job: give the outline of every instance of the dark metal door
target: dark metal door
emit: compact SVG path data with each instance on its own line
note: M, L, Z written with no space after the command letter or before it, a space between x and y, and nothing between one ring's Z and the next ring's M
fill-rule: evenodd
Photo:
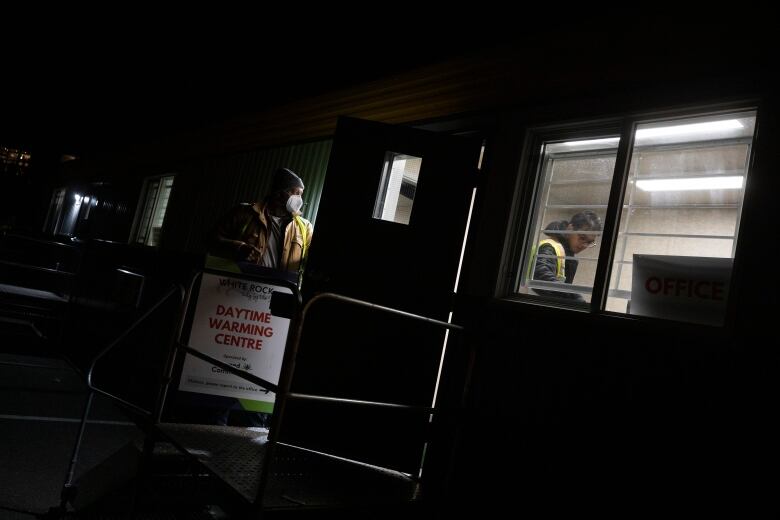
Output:
M313 243L307 269L314 276L328 278L323 288L358 298L443 320L447 319L475 176L481 143L463 138L350 118L340 118L338 124L317 219ZM420 171L416 184L404 183L401 189L414 196L408 225L374 217L388 151L419 158Z
M350 118L339 118L303 284L303 293L332 292L444 321L448 319L481 145L480 141ZM444 338L442 328L335 303L312 309L305 326L292 391L356 399L424 406L432 404ZM394 415L364 407L290 404L283 436L329 452L336 445L338 454L412 473L419 468L429 416L399 412ZM317 424L296 424L295 417L316 418Z

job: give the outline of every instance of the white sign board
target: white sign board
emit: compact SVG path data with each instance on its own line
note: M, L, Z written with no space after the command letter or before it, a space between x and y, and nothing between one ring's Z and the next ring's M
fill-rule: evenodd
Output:
M722 325L725 317L726 305L733 260L729 258L696 257L634 254L633 261L632 286L630 308L631 314L713 325Z
M189 346L209 356L274 384L278 384L290 320L270 314L270 300L273 292L293 293L289 288L261 283L237 277L204 273L201 282L189 340ZM222 369L188 354L184 362L179 389L185 391L260 401L270 412L275 398L274 394Z

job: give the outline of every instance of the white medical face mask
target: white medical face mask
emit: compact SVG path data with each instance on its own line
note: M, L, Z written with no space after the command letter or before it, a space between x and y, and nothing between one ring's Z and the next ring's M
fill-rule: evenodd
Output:
M286 206L287 211L294 215L299 213L303 205L303 201L301 195L292 195L287 199Z

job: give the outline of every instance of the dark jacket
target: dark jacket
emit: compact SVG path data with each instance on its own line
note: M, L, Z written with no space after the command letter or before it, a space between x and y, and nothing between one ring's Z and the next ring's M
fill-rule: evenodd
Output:
M245 243L254 246L262 252L267 246L269 232L268 217L265 206L260 202L252 204L241 204L233 208L221 218L213 232L209 250L210 254L236 260L245 260ZM286 225L282 239L282 249L278 269L295 272L300 269L304 253L311 241L313 226L309 221L297 216ZM295 222L299 218L300 226ZM302 226L304 233L300 232Z

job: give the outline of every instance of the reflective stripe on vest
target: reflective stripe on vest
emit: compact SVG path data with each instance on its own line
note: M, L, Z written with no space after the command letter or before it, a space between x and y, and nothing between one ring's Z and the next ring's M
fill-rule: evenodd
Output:
M308 238L306 232L306 226L303 221L301 217L296 214L293 219L297 226L301 234L303 242L302 251L302 257L301 255L302 262L306 255L308 247Z

